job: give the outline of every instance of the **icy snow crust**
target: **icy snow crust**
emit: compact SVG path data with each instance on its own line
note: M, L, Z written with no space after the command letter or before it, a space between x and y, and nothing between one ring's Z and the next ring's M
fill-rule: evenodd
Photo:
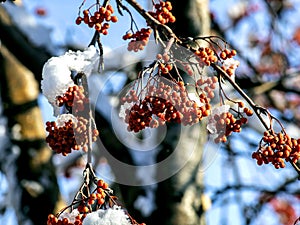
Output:
M83 221L83 225L132 225L129 220L128 216L125 213L120 207L121 206L113 206L113 208L108 208L110 209L104 210L100 209L94 212L87 214L86 218Z
M41 88L43 93L54 108L54 113L56 117L59 112L58 107L56 103L56 97L61 96L66 92L69 87L74 86L74 83L71 77L71 71L74 71L75 73L82 72L89 76L98 63L99 57L97 50L94 46L91 46L84 51L67 51L64 55L57 57L53 57L48 60L45 64L43 68L42 75Z

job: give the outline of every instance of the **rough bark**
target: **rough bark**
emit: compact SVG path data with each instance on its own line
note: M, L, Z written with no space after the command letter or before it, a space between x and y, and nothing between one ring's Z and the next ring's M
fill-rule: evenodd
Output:
M47 146L44 140L45 134L43 122L40 110L37 105L37 98L39 93L38 84L30 71L20 63L6 47L2 45L0 50L1 58L1 94L3 102L4 114L8 118L9 133L12 143L19 148L17 155L15 152L15 175L9 171L5 171L9 177L10 185L10 189L16 191L15 195L12 195L16 214L18 219L19 225L30 224L44 224L48 214L54 210L58 200L58 187L55 172L51 160L51 151Z

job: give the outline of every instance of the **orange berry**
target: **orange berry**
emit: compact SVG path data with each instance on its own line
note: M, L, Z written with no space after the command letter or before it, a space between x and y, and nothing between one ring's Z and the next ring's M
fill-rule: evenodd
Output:
M98 31L102 30L100 29L102 28L100 23L96 23L95 25L95 29Z
M84 10L83 13L85 15L89 15L89 11L88 10Z
M103 29L108 29L110 27L109 23L104 23L103 25Z
M99 11L101 15L105 14L106 10L106 8L102 7L101 8L100 6Z
M236 50L231 50L230 54L231 56L235 56L237 54Z
M104 189L108 189L108 184L104 182L102 188Z
M108 34L108 30L106 29L102 29L102 33L103 35L107 35Z
M112 5L107 5L106 9L110 11L112 13L114 13L114 9L113 9Z
M171 16L169 19L170 24L171 23L174 23L176 21L176 17L175 16Z
M170 72L173 68L173 65L171 64L167 64L166 67Z
M166 54L162 54L164 55L162 56L164 61L167 62L170 60L170 56L169 55L165 53Z
M230 55L231 51L228 49L224 49L224 51L223 51L227 56Z
M117 16L112 16L111 19L112 22L115 23L119 20L118 19Z
M97 202L100 206L101 205L105 203L105 201L102 197L101 199L98 199Z
M89 212L89 208L86 206L85 205L82 209L83 214L84 213L88 213Z
M244 102L240 101L239 103L238 101L238 107L243 108L244 106Z
M227 56L225 52L223 50L220 54L220 58L224 60L227 59Z
M166 67L165 66L162 70L162 73L165 74L169 73L169 69Z
M83 20L83 18L81 17L77 17L77 18L75 22L77 25L81 24L81 23Z

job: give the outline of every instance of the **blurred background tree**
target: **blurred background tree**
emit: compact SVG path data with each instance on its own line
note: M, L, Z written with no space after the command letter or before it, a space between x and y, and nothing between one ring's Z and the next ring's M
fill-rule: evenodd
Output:
M168 157L176 147L182 149L177 157L186 162L185 151L189 151L193 139L198 138L198 149L179 173L155 185L135 186L120 184L116 188L130 213L136 218L149 224L195 225L200 224L292 224L300 214L298 175L291 166L279 171L270 166L257 167L250 154L256 149L263 130L258 121L253 118L242 133L231 137L227 143L219 147L218 154L211 156L207 153L217 146L208 147L204 156L201 149L207 139L202 127L203 136L199 140L199 125L190 128L191 133L180 133L180 129L171 124L164 139L160 144L155 160L159 162ZM68 49L79 48L68 37L63 46L51 45L50 31L43 26L38 26L38 35L33 37L23 31L32 29L19 24L18 16L33 16L41 22L51 20L51 13L62 17L59 5L51 6L57 10L48 10L49 4L40 2L35 4L26 1L7 2L0 6L1 76L2 125L7 131L2 133L3 143L0 156L2 174L9 186L3 194L3 214L11 207L12 201L19 224L40 224L46 222L47 214L61 207L56 174L61 184L61 173L72 177L81 165L82 155L75 155L71 161L55 167L52 160L51 151L45 146L43 123L38 107L38 85L41 79L42 66L50 57ZM299 68L299 24L295 19L300 12L300 6L297 1L261 0L240 1L234 0L224 2L220 0L202 1L173 1L173 12L177 20L171 28L180 37L206 36L216 34L225 38L233 48L237 50L240 64L235 81L259 104L268 108L281 119L291 136L299 138L300 83ZM95 155L95 166L109 163L116 180L128 179L135 183L144 183L138 176L138 171L121 171L110 162L110 155L123 162L132 165L139 164L131 153L135 149L126 148L115 134L110 119L103 111L96 110L96 119L101 135L102 144ZM138 62L127 74L127 83L136 78L134 74L144 65ZM109 87L108 99L119 94L120 88ZM80 0L67 12L76 18ZM162 170L150 173L154 180L159 177ZM73 27L91 38L92 32ZM182 146L178 146L178 137L184 139ZM142 1L145 7L149 7L148 2ZM120 39L125 30L118 34ZM66 190L61 185L62 193ZM55 28L56 24L49 22ZM69 201L64 194L64 200ZM112 86L110 81L107 86Z

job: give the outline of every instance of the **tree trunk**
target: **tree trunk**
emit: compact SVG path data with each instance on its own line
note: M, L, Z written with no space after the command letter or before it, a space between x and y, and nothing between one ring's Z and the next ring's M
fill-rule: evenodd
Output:
M206 129L204 124L197 124L190 127L180 127L180 125L171 125L168 129L168 133L162 146L163 148L158 156L158 162L162 160L167 159L174 154L174 160L162 168L158 168L157 173L157 177L163 176L162 174L174 171L184 165L179 172L162 182L158 183L156 195L156 210L153 214L148 224L177 225L201 225L205 224L202 202L203 173L199 172L199 168L201 164L202 156L202 149L206 141ZM176 18L176 22L172 27L175 33L180 37L193 37L203 35L209 35L210 29L210 21L208 5L208 0L190 0L186 1L172 1L173 5L173 12Z
M11 195L19 225L25 225L34 224L38 225L46 223L47 215L53 211L58 200L58 187L55 172L51 160L52 153L45 143L45 132L41 113L37 104L37 99L39 92L39 87L32 73L18 61L6 47L2 45L0 51L1 61L1 93L3 102L4 114L8 120L9 133L11 141L18 150L17 152L11 150L10 154L15 154L15 160L14 164L4 167L10 171L5 171L9 181L10 189L15 193ZM16 172L13 175L12 171Z

